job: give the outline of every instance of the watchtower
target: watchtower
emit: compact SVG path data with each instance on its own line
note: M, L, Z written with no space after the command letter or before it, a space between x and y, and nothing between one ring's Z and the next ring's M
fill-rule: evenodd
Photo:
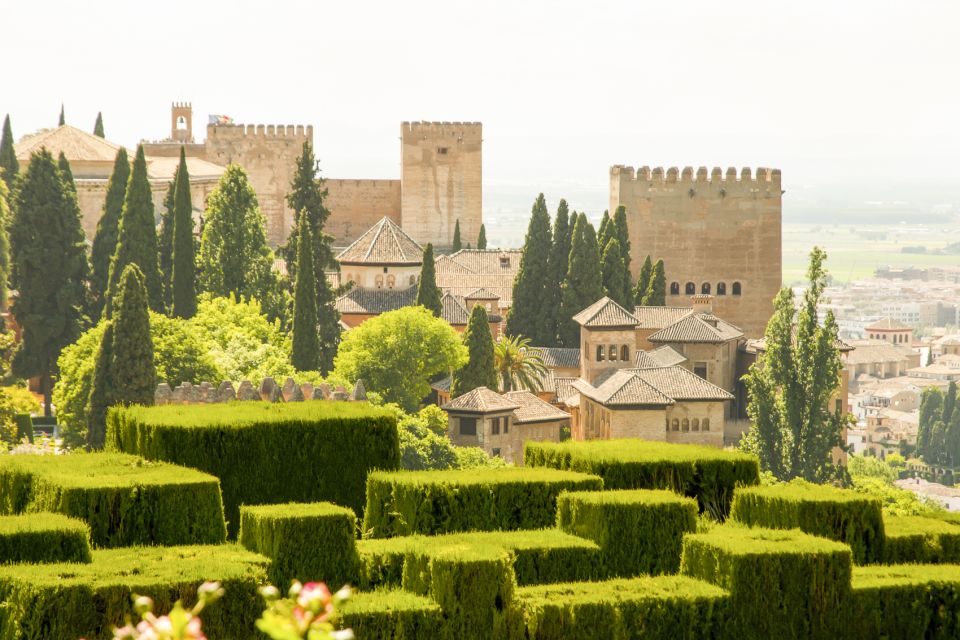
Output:
M192 132L192 107L191 103L181 103L173 102L171 112L171 140L183 144L194 143Z

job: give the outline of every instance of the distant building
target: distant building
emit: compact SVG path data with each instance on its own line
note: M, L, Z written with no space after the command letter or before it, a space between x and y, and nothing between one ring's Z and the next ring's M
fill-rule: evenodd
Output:
M909 326L896 320L889 318L884 318L865 327L865 331L868 339L877 340L882 340L890 343L900 345L911 345L913 338L913 329Z

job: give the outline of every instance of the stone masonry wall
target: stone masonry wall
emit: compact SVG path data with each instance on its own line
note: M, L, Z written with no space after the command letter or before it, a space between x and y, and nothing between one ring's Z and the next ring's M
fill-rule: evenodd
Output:
M369 229L381 219L387 217L397 224L401 224L401 181L395 180L344 179L326 179L325 183L328 193L325 203L331 213L325 227L325 232L333 236L338 245L348 245Z

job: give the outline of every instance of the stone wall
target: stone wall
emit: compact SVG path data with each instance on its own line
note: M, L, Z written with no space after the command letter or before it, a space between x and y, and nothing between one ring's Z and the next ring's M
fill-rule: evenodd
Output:
M345 179L325 179L325 186L328 193L325 202L327 209L331 212L324 231L334 237L338 245L348 245L373 226L384 216L401 225L401 182L397 180Z
M724 443L725 411L723 402L699 402L681 401L666 409L666 421L664 426L667 442L707 445L722 448ZM703 428L704 423L708 425L708 430Z
M155 405L176 404L205 404L238 401L292 402L311 400L332 400L349 401L366 400L365 388L361 380L357 381L352 392L348 392L343 386L332 387L325 383L315 386L310 383L297 384L292 378L287 378L282 387L271 377L266 377L257 386L244 379L236 388L231 381L223 381L218 386L205 381L197 385L186 382L173 389L166 383L159 384L155 393Z

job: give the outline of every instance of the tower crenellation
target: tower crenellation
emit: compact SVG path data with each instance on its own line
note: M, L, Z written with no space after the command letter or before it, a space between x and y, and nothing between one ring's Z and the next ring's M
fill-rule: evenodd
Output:
M728 167L725 171L720 167L714 167L708 172L707 167L701 166L695 171L692 166L686 166L681 170L676 167L667 168L643 166L638 169L624 165L613 165L610 170L611 179L624 183L646 183L646 188L656 188L662 185L678 183L696 183L720 184L726 188L735 187L779 187L781 182L781 170L764 167L757 167L755 175L750 167L744 167L739 170L735 167Z

